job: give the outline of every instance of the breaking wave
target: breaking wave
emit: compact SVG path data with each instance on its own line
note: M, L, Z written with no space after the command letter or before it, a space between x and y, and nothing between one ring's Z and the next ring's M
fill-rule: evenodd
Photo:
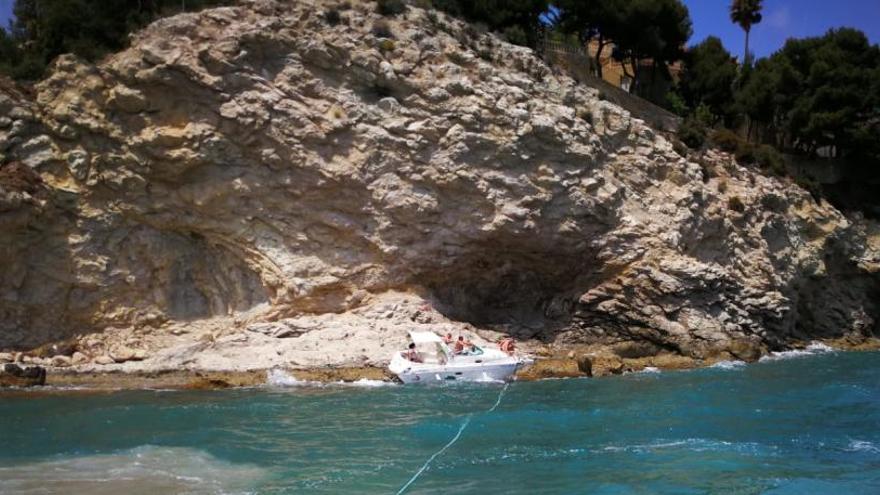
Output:
M771 361L809 356L830 352L834 352L833 348L823 343L814 341L803 349L786 351L774 352L766 356L761 357L760 361Z
M729 370L738 369L743 367L747 364L742 361L720 361L710 366L710 368L719 369Z

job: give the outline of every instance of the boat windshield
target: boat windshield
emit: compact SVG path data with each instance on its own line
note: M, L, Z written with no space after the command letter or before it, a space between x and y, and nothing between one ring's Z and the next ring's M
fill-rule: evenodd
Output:
M469 356L479 356L484 354L484 350L480 347L475 345L467 349L463 353L455 354L445 343L439 342L422 342L416 344L416 350L423 363L430 364L445 364L451 360L458 356L462 357Z
M473 346L465 350L461 353L457 355L466 356L476 356L481 355L484 353L483 349L478 346L474 345Z
M416 345L416 350L421 358L423 363L434 364L445 364L448 360L450 354L448 348L441 342L424 342Z

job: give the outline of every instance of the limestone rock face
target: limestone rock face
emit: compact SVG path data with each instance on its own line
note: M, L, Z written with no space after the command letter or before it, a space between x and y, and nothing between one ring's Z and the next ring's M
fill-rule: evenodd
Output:
M0 85L0 212L0 350L29 348L51 341L93 334L88 355L141 359L147 356L113 356L110 345L150 349L184 341L199 353L225 342L240 347L251 336L293 344L361 310L372 329L395 314L363 310L387 291L407 292L435 309L393 326L400 333L411 324L447 323L557 343L638 342L697 358L713 355L737 341L745 349L778 347L793 339L873 334L880 316L880 237L876 224L845 216L788 181L762 176L715 152L681 158L666 138L629 113L599 98L598 92L554 73L528 50L473 31L441 14L442 27L417 7L389 21L394 43L382 43L370 30L379 19L371 3L354 3L337 26L329 26L320 14L329 2L260 0L161 19L134 36L131 47L94 66L64 55L30 97ZM213 321L215 333L188 330ZM730 208L736 197L746 208Z

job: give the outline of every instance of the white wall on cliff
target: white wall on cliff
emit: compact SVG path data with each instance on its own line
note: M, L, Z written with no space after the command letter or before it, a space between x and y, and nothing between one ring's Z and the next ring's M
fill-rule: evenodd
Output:
M787 181L758 174L717 153L679 157L668 140L625 111L599 98L598 92L555 74L528 50L473 31L441 14L441 26L415 7L399 18L383 19L365 2L341 13L345 21L332 27L320 15L330 2L261 0L162 19L133 36L132 47L94 66L65 55L29 98L10 90L0 94L0 148L9 164L0 179L0 348L33 346L50 340L116 328L135 328L157 333L178 324L229 315L238 326L302 315L320 316L325 327L387 291L404 291L431 302L446 318L550 341L581 342L647 339L664 348L699 356L741 338L773 346L790 339L876 331L880 288L880 242L876 225L846 217ZM371 34L376 22L388 22L395 38L389 42ZM32 170L45 182L30 188L20 185Z

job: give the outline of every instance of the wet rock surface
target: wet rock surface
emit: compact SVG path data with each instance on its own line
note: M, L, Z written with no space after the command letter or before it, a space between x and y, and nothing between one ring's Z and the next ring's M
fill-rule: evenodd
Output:
M196 390L262 386L266 384L266 374L265 370L244 372L230 371L158 370L151 371L129 372L114 371L108 372L98 372L67 370L52 370L46 380L46 384L54 387L71 388L81 388L89 390L142 389L183 389Z
M566 358L546 358L535 361L535 363L522 369L517 371L516 378L519 380L527 381L551 378L571 378L591 376L590 372L583 371L577 360Z
M16 364L5 364L0 367L0 387L27 387L44 385L46 380L46 370L38 366L20 366Z

